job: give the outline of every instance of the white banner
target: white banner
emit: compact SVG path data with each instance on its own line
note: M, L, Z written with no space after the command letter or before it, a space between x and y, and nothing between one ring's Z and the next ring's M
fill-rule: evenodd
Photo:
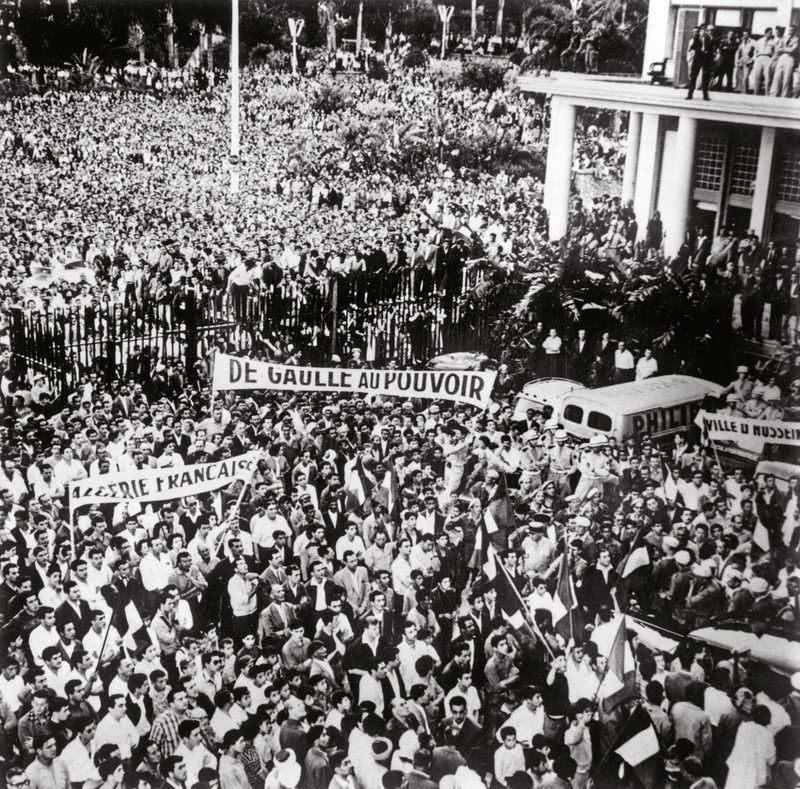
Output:
M81 505L131 500L144 503L201 494L226 486L236 480L249 480L262 453L254 451L218 462L185 466L174 468L150 469L134 472L128 471L102 475L70 483L70 506L73 510Z
M367 393L402 397L452 400L485 409L489 403L497 372L459 371L425 371L371 370L288 366L257 361L218 353L214 359L213 390L277 390Z
M763 420L699 411L694 423L709 435L712 441L729 442L740 448L761 452L765 443L800 445L800 422L788 422L769 420Z

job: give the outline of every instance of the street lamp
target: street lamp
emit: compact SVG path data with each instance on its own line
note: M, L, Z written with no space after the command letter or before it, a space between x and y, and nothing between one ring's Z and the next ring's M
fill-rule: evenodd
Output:
M240 127L239 64L239 0L231 0L232 21L231 26L230 51L230 79L231 85L230 108L230 167L231 171L230 194L237 194L239 190Z
M453 5L447 6L440 4L437 7L440 20L442 24L441 59L444 59L446 55L447 45L447 32L449 21L452 16L454 9Z
M292 42L292 72L295 77L298 73L298 54L297 50L298 42L297 44L298 38L304 27L305 21L303 18L298 19L288 18L288 24Z

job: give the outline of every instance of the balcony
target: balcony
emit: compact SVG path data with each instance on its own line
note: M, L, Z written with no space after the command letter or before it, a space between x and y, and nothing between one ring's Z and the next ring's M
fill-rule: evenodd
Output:
M711 91L711 101L703 101L701 91L697 90L692 101L686 101L686 90L648 84L637 77L590 75L567 72L552 72L547 76L528 74L521 75L518 79L521 91L558 96L575 105L615 110L632 111L679 117L689 117L705 121L746 124L761 127L767 126L800 131L800 99L748 95Z

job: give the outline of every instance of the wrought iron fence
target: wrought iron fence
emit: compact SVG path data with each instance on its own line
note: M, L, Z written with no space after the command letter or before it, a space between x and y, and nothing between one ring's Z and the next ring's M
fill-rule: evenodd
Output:
M182 362L191 379L196 360L205 358L207 350L220 342L232 350L257 351L274 335L302 350L307 361L325 364L335 352L343 356L360 346L365 358L379 364L395 358L400 364L420 361L444 352L485 349L492 321L502 306L497 299L486 298L483 274L478 268L462 272L457 281L438 280L425 268L370 276L351 276L321 285L301 286L292 279L245 293L184 288L172 293L168 301L144 302L131 298L119 304L108 300L45 311L14 309L10 315L10 331L14 360L19 371L35 370L44 375L51 390L57 395L74 385L85 371L93 370L107 377L147 378L153 362L170 360Z

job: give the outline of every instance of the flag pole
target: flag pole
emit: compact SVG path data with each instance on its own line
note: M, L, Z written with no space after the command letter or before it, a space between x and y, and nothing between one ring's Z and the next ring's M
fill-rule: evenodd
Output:
M517 588L510 577L503 563L497 560L497 554L491 544L488 549L495 561L495 565L500 568L505 577L508 584L513 591L520 609L535 635L536 635L545 647L551 658L554 659L554 654L539 628L536 624L535 618L531 616L524 601L521 596Z
M564 531L564 540L565 562L567 581L571 590L572 590L572 585L571 572L569 564L569 549L568 532L565 524ZM574 619L571 607L568 612L570 631L570 637L573 644L575 644ZM572 592L572 596L574 597L574 592Z
M249 478L243 483L242 488L237 498L235 505L235 512L237 518L246 490L251 484L258 466L258 461L263 458L266 453L262 451L261 457L256 460ZM223 544L225 535L230 529L230 522L230 517L218 539L218 541L214 548L212 555L218 554L220 548Z

